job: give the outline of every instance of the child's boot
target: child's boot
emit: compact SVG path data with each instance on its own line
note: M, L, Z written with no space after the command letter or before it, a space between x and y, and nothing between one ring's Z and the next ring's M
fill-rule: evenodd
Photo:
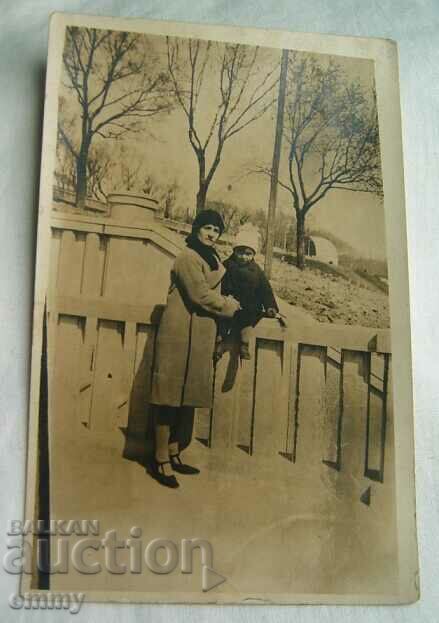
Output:
M222 336L218 335L216 339L215 347L213 357L214 364L216 364L222 357L225 351L224 338L223 340Z
M243 360L249 360L251 359L251 355L250 351L249 344L248 342L241 342L240 347L240 358Z

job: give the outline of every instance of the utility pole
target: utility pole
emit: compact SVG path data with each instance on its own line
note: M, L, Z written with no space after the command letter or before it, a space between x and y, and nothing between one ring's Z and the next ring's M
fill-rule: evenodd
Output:
M269 204L268 211L266 234L266 251L264 268L268 280L271 276L275 227L275 218L277 194L279 165L283 126L283 122L286 90L286 83L288 64L288 50L283 50L282 53L278 100L276 128L274 148L272 165Z

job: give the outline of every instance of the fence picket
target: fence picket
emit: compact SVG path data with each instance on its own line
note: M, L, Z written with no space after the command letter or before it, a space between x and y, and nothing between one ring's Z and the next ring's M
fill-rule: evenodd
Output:
M307 464L310 469L316 469L320 467L325 454L323 424L325 409L324 399L325 387L325 371L326 349L320 346L300 345L300 369L298 409L296 443L296 461L302 464Z
M259 455L262 454L276 456L283 448L282 437L285 433L284 423L286 418L287 402L280 400L280 392L282 384L282 370L283 342L270 340L256 340L256 378L253 420L252 453ZM270 373L266 374L269 369Z

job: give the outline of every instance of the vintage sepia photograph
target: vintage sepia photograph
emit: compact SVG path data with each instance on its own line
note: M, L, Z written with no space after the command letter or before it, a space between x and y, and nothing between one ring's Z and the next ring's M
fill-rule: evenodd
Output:
M189 25L56 14L51 23L43 145L35 308L26 517L34 528L26 533L31 558L22 584L29 590L78 591L86 601L227 603L402 603L417 599L414 506L410 328L403 309L409 308L396 50L392 42Z

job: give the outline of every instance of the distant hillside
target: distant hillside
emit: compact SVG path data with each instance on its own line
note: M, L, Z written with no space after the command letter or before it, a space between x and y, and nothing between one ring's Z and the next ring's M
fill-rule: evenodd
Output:
M307 268L303 271L298 270L295 266L274 260L273 265L272 285L276 294L288 302L303 309L319 322L356 325L378 328L388 328L390 324L387 284L376 277L368 276L367 278L342 266L336 267L313 261L307 263Z

